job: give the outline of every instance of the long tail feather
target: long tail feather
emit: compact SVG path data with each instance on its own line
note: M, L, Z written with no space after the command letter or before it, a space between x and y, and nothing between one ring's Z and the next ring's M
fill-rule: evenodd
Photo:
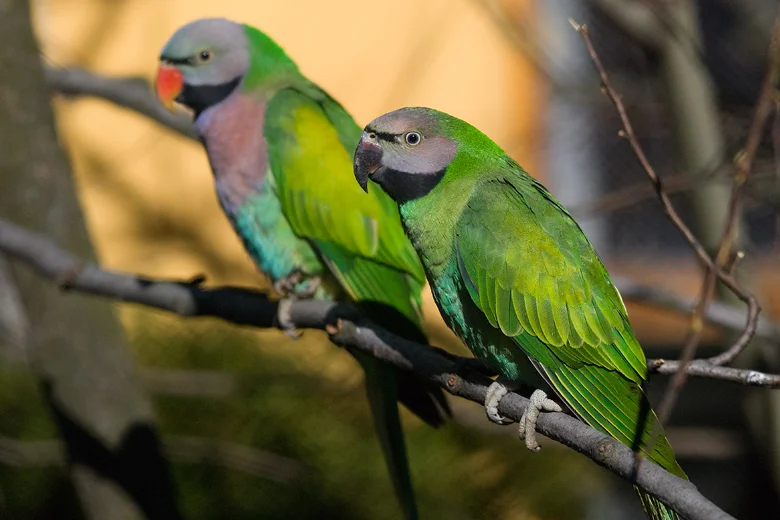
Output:
M397 384L394 371L391 367L363 353L355 352L355 357L360 363L365 372L367 393L376 431L378 435L386 463L397 498L403 509L405 520L416 520L418 516L406 453L405 441L401 425L397 402Z
M668 471L682 478L688 479L677 462L672 448L661 429L653 443L651 437L658 420L648 403L640 386L630 381L616 372L588 365L572 368L562 363L553 370L535 363L556 392L579 418L596 429L614 437L621 442L641 451L643 455ZM680 520L678 514L651 495L637 489L644 510L651 520Z
M409 372L394 370L398 388L399 401L403 404L413 413L429 425L436 428L445 423L447 419L451 417L451 411L443 392L440 387L424 380ZM364 315L399 337L418 343L427 344L428 340L418 325L396 309L383 303L372 301L362 301L358 304Z

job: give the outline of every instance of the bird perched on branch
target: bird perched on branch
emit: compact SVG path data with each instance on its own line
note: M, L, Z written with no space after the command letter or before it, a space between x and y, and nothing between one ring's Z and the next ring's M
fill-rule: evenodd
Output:
M176 101L194 111L194 127L207 152L213 173L219 203L259 269L268 275L287 302L295 298L349 299L358 305L368 317L411 341L428 342L422 331L421 290L425 282L423 269L401 226L396 204L378 188L366 195L353 181L351 154L362 132L347 112L325 92L306 78L280 47L257 28L223 19L201 19L179 28L162 50L156 84L159 99L170 108ZM364 354L352 352L363 368L372 415L396 493L407 519L417 518L397 400L429 424L438 427L450 412L440 389ZM280 312L280 323L289 323L289 316Z
M561 411L561 406L546 394L552 393L579 419L633 448L678 477L687 478L644 395L642 385L647 376L646 359L629 322L626 309L605 268L577 223L552 195L488 137L467 122L428 108L404 108L377 118L365 127L354 157L355 178L365 190L371 179L398 203L404 228L422 261L437 305L449 327L464 341L474 355L495 369L501 376L488 389L485 405L489 419L505 425L497 409L501 398L521 382L536 388L520 424L520 435L532 451L539 450L535 437L536 419L541 411ZM644 508L652 519L677 520L678 515L651 495L638 491ZM654 428L660 433L655 440L651 439Z

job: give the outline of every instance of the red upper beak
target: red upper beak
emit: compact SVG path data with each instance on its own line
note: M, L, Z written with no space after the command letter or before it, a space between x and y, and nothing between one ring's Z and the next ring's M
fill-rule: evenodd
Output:
M159 66L156 79L155 86L156 93L161 102L167 109L172 111L176 99L182 91L184 84L182 73L176 68L170 65L164 63Z

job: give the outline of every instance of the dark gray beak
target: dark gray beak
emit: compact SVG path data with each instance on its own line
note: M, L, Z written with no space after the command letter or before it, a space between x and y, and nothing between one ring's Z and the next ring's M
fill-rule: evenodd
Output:
M364 133L356 149L354 159L354 174L357 181L364 191L369 192L367 187L369 178L382 164L382 157L383 153L382 148L373 142L376 138L370 136L373 135Z

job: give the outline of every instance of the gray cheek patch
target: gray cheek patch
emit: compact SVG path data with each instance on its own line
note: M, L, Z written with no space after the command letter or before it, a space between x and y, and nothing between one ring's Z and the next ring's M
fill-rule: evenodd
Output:
M388 144L384 146L385 152L383 164L391 169L412 174L436 174L446 168L455 156L457 149L457 144L448 138L440 137L435 137L424 141L416 147Z

